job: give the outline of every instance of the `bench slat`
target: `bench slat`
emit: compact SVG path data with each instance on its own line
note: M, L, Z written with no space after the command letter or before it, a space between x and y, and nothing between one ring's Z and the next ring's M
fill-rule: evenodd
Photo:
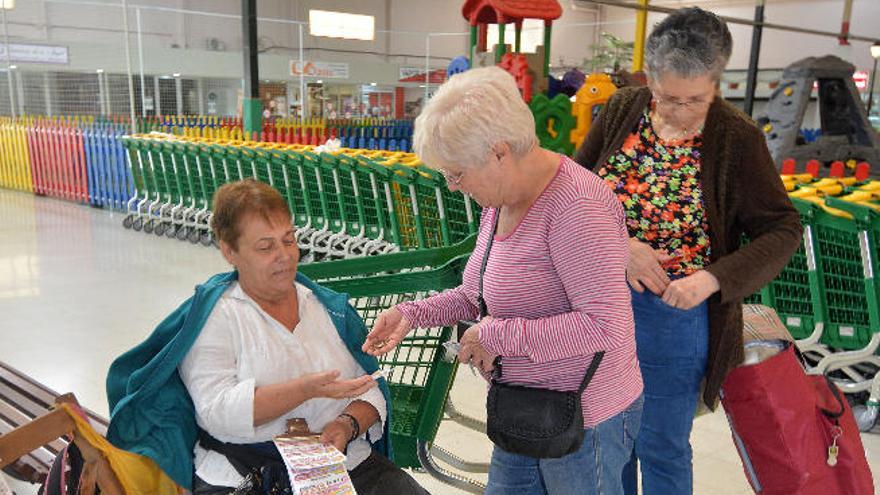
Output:
M50 412L59 398L59 394L5 363L0 362L0 435L7 434L11 431L28 424L35 419L43 416ZM3 468L3 471L16 478L24 481L40 483L44 480L56 456L69 443L63 438L56 437L44 445L31 452L19 457L17 461ZM106 419L87 409L81 408L96 431L102 435L106 434L108 423ZM15 443L12 437L8 437L7 446Z
M26 376L17 370L8 366L7 364L0 362L0 381L5 382L10 386L18 390L29 397L33 402L44 405L47 410L53 404L55 399L59 394L36 382Z

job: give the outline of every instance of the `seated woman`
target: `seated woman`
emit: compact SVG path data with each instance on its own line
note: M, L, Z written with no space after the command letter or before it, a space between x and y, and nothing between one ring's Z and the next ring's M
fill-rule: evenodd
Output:
M187 314L168 317L147 342L116 360L107 383L114 423L123 422L125 398L115 401L113 379L125 368L136 368L122 394L156 409L155 402L143 400L144 390L157 390L138 375L159 376L156 361L174 363L191 402L200 440L189 443L194 472L192 490L194 494L228 493L246 481L245 474L261 466L254 466L254 455L278 455L266 442L285 431L287 419L304 418L312 432L319 432L323 441L346 453L345 465L358 494L383 493L420 494L427 492L383 455L389 394L384 380L379 386L368 373L378 369L376 360L359 351L367 333L361 319L343 296L315 284L296 272L299 253L289 211L280 194L268 185L251 179L224 185L215 194L212 227L225 259L235 267L235 272L215 277L196 290L196 295L179 309ZM163 468L174 463L154 447L175 443L173 435L136 445L137 432L117 424L110 437L139 448L131 449L155 458ZM138 350L167 358L150 360L141 366L126 364ZM157 334L165 334L166 338L151 343ZM185 420L180 421L182 429L190 436ZM177 325L177 332L162 328ZM173 376L165 385L174 386Z

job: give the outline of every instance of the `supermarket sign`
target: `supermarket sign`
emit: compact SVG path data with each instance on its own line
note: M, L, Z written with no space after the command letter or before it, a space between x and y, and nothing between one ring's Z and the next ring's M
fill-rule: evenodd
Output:
M69 64L69 57L68 48L64 46L38 45L28 44L13 44L8 44L9 48L8 54L10 62L36 63L65 64ZM5 61L7 58L7 49L5 43L0 46L0 61Z
M315 61L306 61L302 63L298 60L290 60L290 75L297 77L302 75L306 77L323 78L338 78L345 79L349 78L349 63L339 63Z

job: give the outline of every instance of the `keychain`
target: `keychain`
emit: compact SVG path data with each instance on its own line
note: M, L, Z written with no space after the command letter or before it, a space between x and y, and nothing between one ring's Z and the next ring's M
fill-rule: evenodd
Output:
M832 429L831 433L832 439L832 443L828 450L827 464L832 467L836 465L838 461L839 448L837 444L837 440L842 434L842 430L840 426L836 425Z

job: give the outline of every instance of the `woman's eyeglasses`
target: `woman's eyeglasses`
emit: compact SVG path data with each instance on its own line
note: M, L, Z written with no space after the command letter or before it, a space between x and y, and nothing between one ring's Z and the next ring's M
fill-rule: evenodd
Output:
M455 174L451 174L445 171L441 171L441 173L445 179L448 184L456 186L460 185L463 178L464 172L462 172Z
M670 107L676 107L685 110L691 110L705 107L711 104L711 100L699 99L680 100L676 98L672 98L664 96L652 91L654 99L658 105Z

